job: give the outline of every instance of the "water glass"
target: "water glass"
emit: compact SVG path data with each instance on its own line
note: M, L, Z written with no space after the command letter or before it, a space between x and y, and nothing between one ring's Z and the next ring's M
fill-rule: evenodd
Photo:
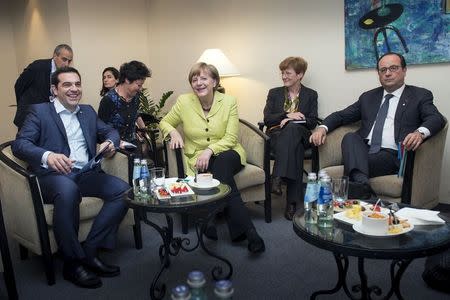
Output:
M157 167L155 168L151 168L150 171L150 175L152 187L152 190L157 190L160 188L164 187L165 181L165 169L161 167Z
M341 177L332 179L332 189L333 199L338 202L345 202L348 198L349 177L347 176L343 176Z

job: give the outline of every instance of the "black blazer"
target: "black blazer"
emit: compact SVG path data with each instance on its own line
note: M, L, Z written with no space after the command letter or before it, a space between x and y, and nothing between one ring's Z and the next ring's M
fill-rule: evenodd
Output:
M269 90L264 111L264 122L267 128L280 124L281 121L286 118L286 112L284 111L285 93L285 87L277 87ZM316 91L307 87L302 85L300 91L299 97L300 101L297 111L298 111L305 115L307 128L311 130L315 128L317 124L318 108L318 95Z
M49 102L50 92L51 59L41 59L35 61L28 65L17 79L14 87L15 89L17 108L16 114L14 119L14 123L17 127L21 127L28 111L29 105L38 103Z
M439 112L433 103L433 96L431 92L423 88L406 85L399 101L394 120L394 136L397 143L403 141L406 135L414 131L421 126L425 127L430 130L432 136L442 129L445 124L444 118ZM364 93L359 97L358 101L344 109L331 114L323 121L323 125L327 125L329 132L340 126L358 121L361 121L361 126L357 133L364 138L368 135L375 121L382 100L384 88L379 87Z

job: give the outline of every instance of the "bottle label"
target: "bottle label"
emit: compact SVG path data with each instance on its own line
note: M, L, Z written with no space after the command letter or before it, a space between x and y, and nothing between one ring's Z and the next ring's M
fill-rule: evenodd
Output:
M330 188L327 186L322 186L320 189L320 191L318 201L319 204L327 204L331 202L332 200L332 194Z
M317 200L316 194L316 190L315 185L311 184L307 184L306 192L305 195L304 202L312 202L316 200Z

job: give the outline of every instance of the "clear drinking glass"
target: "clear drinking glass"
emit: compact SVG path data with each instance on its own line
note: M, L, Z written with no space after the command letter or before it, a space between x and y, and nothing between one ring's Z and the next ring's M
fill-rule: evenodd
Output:
M349 177L347 176L343 176L341 177L332 179L332 189L333 199L338 202L345 202L348 198Z
M161 167L157 167L155 168L151 168L150 171L150 175L152 187L152 190L157 190L160 188L164 187L165 181L165 169Z

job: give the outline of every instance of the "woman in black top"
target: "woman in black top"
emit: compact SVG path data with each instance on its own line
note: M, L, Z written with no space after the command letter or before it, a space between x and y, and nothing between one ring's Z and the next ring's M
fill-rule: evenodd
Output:
M302 57L288 57L279 64L280 69L284 86L271 89L268 94L266 105L264 109L264 122L268 129L267 132L271 138L270 143L271 148L275 155L274 167L272 174L273 177L281 177L287 184L285 218L291 221L296 210L296 205L297 201L303 202L303 171L304 149L310 147L309 138L310 134L310 130L314 129L317 123L317 100L318 96L317 92L301 84L301 81L307 69L307 63Z

